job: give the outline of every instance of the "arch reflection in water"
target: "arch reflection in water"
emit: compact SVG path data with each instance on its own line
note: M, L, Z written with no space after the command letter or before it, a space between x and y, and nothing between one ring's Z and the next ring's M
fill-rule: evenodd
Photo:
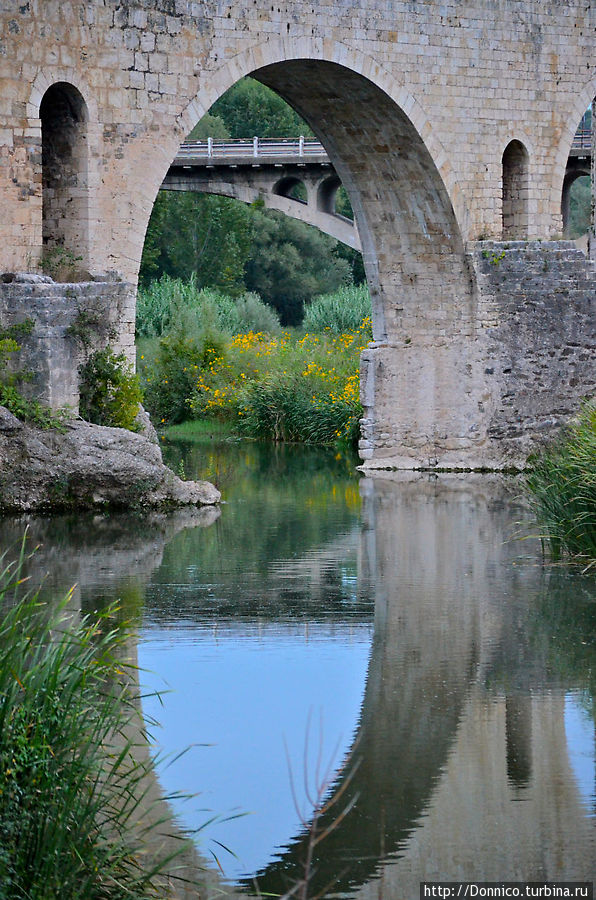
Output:
M255 814L238 821L259 839L254 858L261 890L279 892L301 875L308 832L294 814L282 746L284 729L294 754L293 771L301 777L306 710L329 697L324 724L328 750L341 732L338 763L354 742L359 765L341 803L357 798L352 810L318 848L311 891L334 882L332 891L361 896L416 897L421 879L590 879L594 856L594 775L593 734L595 586L593 580L542 567L535 545L511 540L525 511L512 499L520 489L494 477L385 475L361 481L362 512L354 502L352 478L330 468L324 476L304 459L293 468L281 453L275 462L254 469L249 493L245 477L213 528L199 530L169 519L145 529L146 543L126 522L112 534L91 520L84 540L81 520L61 529L42 520L32 526L44 540L45 566L60 557L64 584L79 580L83 607L90 609L98 596L111 597L136 578L141 625L140 662L179 683L158 711L164 748L178 752L190 743L218 739L218 746L190 751L190 769L164 771L163 787L202 792L193 809L208 806L223 815L234 805L272 818L261 827ZM228 794L214 794L204 759L219 756ZM214 836L238 850L222 822ZM182 822L190 822L190 805L177 809ZM3 524L3 542L21 526ZM342 775L332 779L329 796L342 787ZM248 802L243 790L262 773ZM279 805L286 824L277 830ZM200 711L195 733L191 728L194 714ZM311 749L318 748L314 725ZM247 860L235 870L249 872Z
M335 560L336 571L351 547L358 561L357 595L374 599L374 632L361 709L346 713L342 750L348 755L351 714L356 772L345 790L341 775L331 784L328 797L343 789L342 803L321 818L323 830L351 800L354 808L316 849L311 887L313 893L332 883L332 892L378 893L381 878L386 897L416 896L420 879L489 879L590 877L595 839L567 753L563 691L579 687L576 678L553 663L549 597L577 592L577 581L543 571L535 545L511 540L524 510L512 499L520 489L490 477L441 478L387 475L361 481L364 504L355 546L329 532L318 546L293 559L276 556L247 568L245 588L236 569L230 587L221 568L217 584L205 570L190 593L211 596L211 634L202 651L195 646L192 703L198 690L217 695L209 715L229 732L239 696L243 723L221 754L231 799L241 798L246 782L259 779L249 807L272 810L273 821L286 803L286 824L294 814L288 789L270 773L274 764L287 776L281 751L275 764L271 745L282 743L279 703L261 681L286 679L287 697L293 697L299 678L283 672L283 656L294 651L280 643L280 622L291 631L282 607L268 607L274 597L293 598L291 613L296 642L305 641L307 619L318 629L326 613L324 581L312 560ZM257 870L260 890L280 894L302 876L310 829L297 823L294 838L262 826L269 843L270 861ZM305 693L319 701L323 696L359 695L328 649L331 670L317 669ZM233 641L257 644L264 667L251 683L247 666L235 671ZM228 598L235 592L248 594L258 615L247 615L247 598L239 599L239 612L221 624L221 594ZM298 728L290 731L301 752L307 700L295 699ZM172 661L185 640L183 628L170 629ZM212 678L226 669L226 658L230 668L221 695ZM205 789L208 780L197 759L197 789ZM210 794L208 806L225 813L228 806ZM370 614L361 605L355 617L364 627ZM345 643L346 635L336 621L335 636ZM219 670L209 657L220 649ZM341 596L337 578L329 596ZM262 509L261 528L271 528ZM246 826L259 832L256 816ZM300 759L293 768L301 774Z

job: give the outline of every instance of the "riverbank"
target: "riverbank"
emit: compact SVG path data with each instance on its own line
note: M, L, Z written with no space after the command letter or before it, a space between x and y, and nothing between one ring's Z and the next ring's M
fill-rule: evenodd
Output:
M175 508L185 506L209 506L219 503L221 494L213 485L205 481L183 481L164 464L158 444L143 435L116 428L93 425L80 419L64 420L62 427L44 430L22 422L4 408L0 406L0 509L4 512L54 512L75 509Z

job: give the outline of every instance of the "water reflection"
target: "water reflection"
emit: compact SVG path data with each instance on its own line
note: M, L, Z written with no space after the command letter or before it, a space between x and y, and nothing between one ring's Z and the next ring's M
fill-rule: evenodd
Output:
M253 446L214 449L207 463L228 477L222 514L209 528L196 528L192 517L31 520L35 539L44 541L39 566L52 572L52 588L78 581L80 604L86 609L120 595L139 616L139 659L156 674L149 683L173 687L160 708L147 707L164 725L159 742L175 753L194 742L200 743L161 776L165 788L201 792L196 804L176 809L183 823L198 825L207 817L202 807L224 815L239 807L252 816L218 824L201 840L219 839L242 857L238 862L216 850L228 874L252 888L255 869L261 892L281 893L301 876L309 841L310 811L302 782L303 769L313 781L318 757L326 760L337 750L326 799L339 794L342 801L321 817L325 829L347 805L352 808L315 850L311 894L333 884L330 892L353 896L418 897L420 880L579 880L592 878L595 845L594 726L596 585L594 579L543 565L538 544L513 539L526 512L517 499L518 485L498 477L386 474L357 481L342 459L290 449L273 451ZM283 748L284 733L287 741L305 823L296 815ZM5 521L0 527L2 545L20 533L22 522ZM314 710L307 748L303 739L309 711ZM321 708L324 736L317 738ZM186 457L186 472L193 472L191 455Z

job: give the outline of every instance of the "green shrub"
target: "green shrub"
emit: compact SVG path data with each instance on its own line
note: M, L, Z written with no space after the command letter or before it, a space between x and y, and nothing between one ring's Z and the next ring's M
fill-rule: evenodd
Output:
M7 564L6 556L0 557L0 826L0 897L34 900L144 900L167 895L159 875L170 861L163 856L154 862L146 859L148 841L162 829L156 805L148 799L154 767L144 745L144 728L134 678L120 660L125 654L126 631L113 625L113 609L96 620L78 620L69 610L69 596L61 604L45 604L35 595L21 597L22 571L20 564ZM136 752L133 735L137 734L141 752Z
M176 332L161 339L157 358L154 366L146 373L145 401L147 408L158 424L176 424L190 417L190 399L195 388L199 371L208 365L209 361L221 351L222 340L214 333L185 337L183 333Z
M142 399L142 393L138 377L134 373L123 353L116 355L110 346L95 352L79 367L80 383L80 415L89 422L105 426L120 427L137 432L139 427L136 421Z
M233 338L219 355L213 355L207 366L198 369L190 408L195 418L215 417L236 422L238 427L252 436L279 440L327 443L343 440L354 442L357 438L362 411L359 400L359 356L368 339L364 327L351 334L333 335L328 332L323 335L308 334L298 339L285 332L279 337L250 332Z
M282 441L325 444L343 440L351 444L357 441L362 410L359 401L336 395L333 391L319 392L318 396L313 395L313 386L310 380L293 375L284 375L280 377L269 377L250 383L245 389L240 400L243 410L239 423L242 430L252 436L277 441Z
M235 299L225 310L222 304L220 308L220 324L223 330L235 335L252 331L274 335L280 333L281 329L279 315L273 308L264 303L260 296L253 292L248 292Z
M37 401L24 397L16 385L20 382L30 380L31 373L20 371L7 371L11 359L21 348L18 339L31 333L34 323L29 319L5 329L0 329L0 405L6 408L19 419L42 429L57 428L62 428L64 420L64 415L54 413Z
M200 306L199 289L196 283L196 278L192 277L188 281L164 275L158 280L154 281L146 288L139 287L137 296L136 319L136 332L138 336L150 337L165 334L169 329L172 310L177 306Z
M163 336L176 330L184 321L186 334L196 336L209 328L233 334L251 330L275 333L280 332L279 315L262 301L257 293L245 293L237 297L232 297L211 288L199 288L194 274L186 281L165 275L145 288L139 288L137 299L136 332L139 337Z
M559 440L538 456L530 461L531 471L527 478L530 499L538 520L543 527L554 558L559 558L563 552L584 558L591 563L596 562L596 403L592 401L584 406L576 420L567 427Z
M354 332L360 328L365 319L368 323L369 338L371 337L370 326L372 312L369 292L366 284L342 287L332 293L316 297L306 306L303 323L304 328L308 331L320 333L328 329L332 332L338 334Z

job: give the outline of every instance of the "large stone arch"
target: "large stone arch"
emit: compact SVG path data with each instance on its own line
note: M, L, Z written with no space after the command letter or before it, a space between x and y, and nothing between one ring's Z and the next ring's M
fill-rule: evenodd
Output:
M371 57L339 41L305 37L286 39L282 36L269 36L267 43L254 45L227 60L213 72L202 74L206 82L177 118L177 137L180 142L192 129L197 122L226 91L242 78L268 66L300 59L305 60L317 60L337 64L351 70L369 80L388 96L408 117L424 142L449 194L462 233L466 233L471 219L469 209L446 151L433 127L431 118L417 99L402 85L397 82L394 74Z
M353 205L373 304L373 344L363 357L361 386L365 417L361 456L395 456L395 445L403 449L406 457L432 462L446 439L452 452L479 440L472 382L476 376L476 361L470 356L475 325L476 278L465 256L463 236L469 216L451 165L422 106L375 61L343 44L306 39L286 43L281 37L238 54L211 73L203 72L197 94L177 118L175 127L152 150L138 182L134 173L127 183L128 196L134 198L138 244L134 255L140 260L145 227L139 227L139 215L148 221L152 203L181 141L221 95L243 76L251 75L266 84L287 100L307 121L326 148Z
M436 318L456 321L459 330L463 318L470 318L470 277L464 263L461 233L469 217L451 165L421 105L373 59L339 42L305 39L286 41L281 37L250 48L226 61L212 73L202 72L200 89L179 116L170 140L162 141L152 160L151 187L146 183L139 199L148 220L150 207L181 140L221 95L243 76L252 75L278 91L306 118L327 147L353 203L361 235L366 266L373 297L375 339L384 341L398 333L402 339L412 341L412 335L422 327L421 316L427 315L426 330L434 331ZM292 80L283 74L314 71L326 73L327 97L333 92L333 82L338 87L336 109L328 107L324 122L315 105L312 81L292 89ZM357 85L362 96L358 109L359 127L350 130L345 105ZM397 154L387 141L382 147L376 140L375 131L384 128L390 138L390 122L396 127L392 136L403 144ZM346 161L346 143L339 138L342 127L351 144L352 158L360 152L360 160ZM411 246L420 236L420 246L415 254ZM449 289L454 280L459 282L458 290ZM416 177L404 170L416 168ZM376 123L370 114L377 107ZM137 251L140 260L142 240Z

